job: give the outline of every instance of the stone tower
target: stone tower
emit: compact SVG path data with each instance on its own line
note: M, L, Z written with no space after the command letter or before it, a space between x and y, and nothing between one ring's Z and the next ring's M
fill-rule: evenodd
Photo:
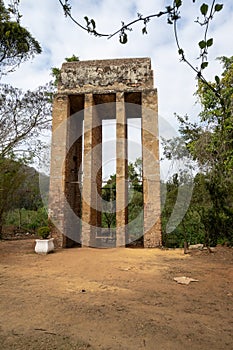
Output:
M131 242L128 233L128 214L127 147L127 118L141 118L142 170L143 196L143 239L144 247L156 247L161 245L159 148L158 129L157 91L153 86L153 75L150 58L133 58L131 59L98 60L63 63L61 71L61 79L53 104L53 126L49 204L49 216L53 229L52 235L56 238L57 244L62 247L68 247L78 244L82 246L98 247L97 238L101 231L101 214L102 162L102 121L106 119L116 119L116 246L124 246Z

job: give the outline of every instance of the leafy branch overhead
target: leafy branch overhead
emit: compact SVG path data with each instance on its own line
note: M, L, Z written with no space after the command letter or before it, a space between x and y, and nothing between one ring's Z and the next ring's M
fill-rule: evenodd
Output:
M18 11L19 0L12 1L8 8L5 7L4 2L0 0L0 75L12 71L23 62L29 59L42 52L41 46L35 38L31 34L27 29L21 26L20 21L21 16Z
M208 84L203 75L203 71L208 65L208 51L214 42L213 38L208 38L208 34L210 23L214 18L215 14L223 9L223 4L216 3L216 1L212 0L210 5L203 3L200 7L200 14L201 18L199 17L193 21L203 27L203 39L197 43L200 50L200 54L199 58L200 62L199 67L192 63L186 56L185 51L181 44L179 39L177 23L182 17L182 12L183 0L177 0L171 1L171 4L159 12L144 16L140 13L137 13L137 18L129 23L121 22L121 26L117 30L110 33L100 33L97 29L95 20L91 19L87 16L83 17L85 21L82 25L80 21L75 19L72 13L72 9L71 0L58 0L64 11L65 16L68 17L77 25L82 29L97 37L105 37L109 39L117 35L119 36L119 40L121 44L126 44L128 41L129 35L128 33L132 31L132 27L138 22L142 22L142 34L148 34L148 23L153 19L165 16L168 24L173 25L175 40L181 60L190 66L191 69L196 73L198 78ZM197 0L193 0L193 5L197 4ZM217 88L214 93L218 94Z

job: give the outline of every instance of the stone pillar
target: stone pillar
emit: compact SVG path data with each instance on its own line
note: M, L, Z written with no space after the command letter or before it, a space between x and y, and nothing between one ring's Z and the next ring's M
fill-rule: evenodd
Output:
M82 157L82 127L83 121L81 113L72 115L68 120L68 125L67 144L68 150L66 158L65 169L65 196L68 203L67 208L69 209L66 211L65 222L66 242L65 246L70 247L80 245L81 239L81 185ZM74 213L76 217L76 221L74 218Z
M127 229L126 225L128 224L128 182L127 180L128 174L127 163L128 165L127 146L127 121L124 100L124 92L117 92L116 95L116 247L123 246L128 242Z
M67 151L67 119L70 114L70 108L69 97L66 95L59 94L55 96L53 103L53 113L52 136L51 162L50 177L49 209L49 218L52 225L52 236L56 239L56 243L60 246L64 247L65 245L64 224L65 210L65 198L64 194L65 186L65 162Z
M85 94L84 111L84 148L83 171L83 178L82 201L82 246L89 246L90 244L92 232L92 215L91 211L92 201L91 202L92 196L92 144L93 120L92 116L93 96L92 94Z
M158 127L157 91L153 89L142 92L142 152L143 174L143 190L144 212L144 247L148 248L153 247L157 247L161 245L161 232L160 209L160 185L159 150Z
M82 207L82 245L94 247L96 246L96 238L97 228L101 226L101 198L100 196L102 184L102 129L97 112L93 109L94 101L92 94L85 94L84 117L84 148L83 171Z
M101 199L102 191L102 122L101 117L98 113L98 104L96 109L94 107L92 119L93 117L92 146L92 150L93 154L92 159L93 160L92 165L92 209L93 231L93 242L92 246L96 246L96 236L101 235L102 208L102 197Z

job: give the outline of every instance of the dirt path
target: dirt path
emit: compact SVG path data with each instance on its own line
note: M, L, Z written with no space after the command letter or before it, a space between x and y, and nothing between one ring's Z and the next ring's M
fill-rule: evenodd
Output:
M68 350L72 349L131 350L149 349L154 350L211 349L221 350L233 349L233 249L220 247L211 255L205 252L185 256L181 250L162 251L158 250L126 249L78 249L61 250L46 256L40 256L34 253L32 240L0 242L0 337L1 349L15 349L19 350L36 349L49 349ZM172 278L183 275L200 280L187 286L177 284Z

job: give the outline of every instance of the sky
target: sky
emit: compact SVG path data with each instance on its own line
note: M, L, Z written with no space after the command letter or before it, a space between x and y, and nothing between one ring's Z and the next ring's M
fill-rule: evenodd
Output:
M60 67L65 57L70 57L74 54L82 60L145 57L150 57L152 62L152 68L154 72L154 84L158 91L158 98L160 129L160 136L167 137L177 132L178 125L173 113L181 115L188 114L193 121L197 120L199 107L196 103L195 91L197 82L195 78L195 73L186 65L180 61L174 39L173 27L168 25L165 17L151 20L148 26L148 35L142 35L142 24L138 24L133 27L133 31L128 33L130 39L126 45L119 44L118 35L111 39L99 38L88 35L63 15L63 11L58 0L21 0L22 25L26 27L41 44L43 52L32 60L23 64L13 73L9 74L2 79L2 83L9 83L17 87L25 89L33 89L51 80L51 67ZM120 27L122 20L126 23L136 18L138 12L144 15L152 14L161 11L170 1L155 0L71 0L73 16L85 25L83 17L87 16L95 20L98 32L111 33ZM209 53L209 67L205 72L207 79L213 79L216 74L220 74L222 68L215 57L232 55L233 11L233 4L231 0L219 1L224 4L223 10L215 15L210 27L209 36L214 38L214 44ZM203 39L203 28L195 22L197 16L201 17L199 8L202 2L197 0L194 6L192 0L184 0L179 27L179 33L181 45L192 64L196 67L199 54L198 42ZM210 4L210 0L205 0L205 3Z

